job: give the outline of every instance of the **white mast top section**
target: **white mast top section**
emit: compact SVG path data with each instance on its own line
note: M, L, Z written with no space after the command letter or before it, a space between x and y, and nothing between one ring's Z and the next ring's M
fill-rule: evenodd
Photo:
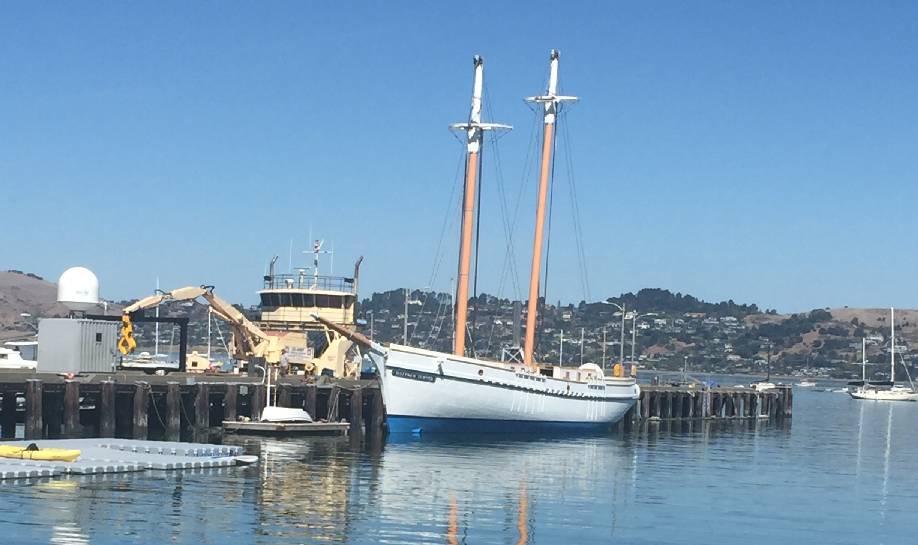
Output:
M483 58L476 54L473 59L474 65L474 79L469 122L450 124L450 130L463 131L467 133L467 152L476 153L480 151L483 130L509 130L513 128L509 125L494 123L481 123L481 115L483 80Z
M544 104L544 124L554 124L556 119L558 104L564 102L576 102L580 97L560 95L557 94L559 54L558 50L551 50L550 55L550 73L547 91L545 95L524 98L528 102Z

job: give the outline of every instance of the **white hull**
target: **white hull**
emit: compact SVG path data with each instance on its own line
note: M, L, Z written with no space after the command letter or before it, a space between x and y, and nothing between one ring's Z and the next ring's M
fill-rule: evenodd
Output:
M519 366L460 357L393 344L384 349L370 353L380 372L382 390L391 432L431 431L532 431L542 429L586 429L607 427L621 419L641 393L634 379L604 379L600 377L585 381L566 380L529 373Z
M918 401L918 394L909 389L899 388L895 388L888 390L881 390L870 388L858 388L848 392L852 398L866 400L889 401Z
M268 405L263 410L260 420L266 422L312 422L313 420L307 412L301 409Z

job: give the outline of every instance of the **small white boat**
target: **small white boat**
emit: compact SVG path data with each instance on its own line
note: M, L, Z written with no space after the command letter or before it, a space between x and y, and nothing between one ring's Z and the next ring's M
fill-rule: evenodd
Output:
M808 380L804 380L797 383L798 388L799 387L804 388L811 388L816 386L816 382L814 381Z
M0 349L0 369L33 370L37 369L37 361L32 359L27 359L23 358L23 349L32 348L37 347L37 342L31 341L11 341L4 344Z
M863 400L888 401L918 401L918 393L913 386L907 387L895 384L895 322L894 309L890 308L890 326L891 330L890 343L890 381L886 383L871 383L866 380L866 339L862 339L862 379L860 383L856 383L856 387L848 392L852 398Z
M757 391L763 391L772 390L778 387L773 383L767 380L763 381L757 382L751 384L749 387Z
M266 405L263 409L259 420L263 422L280 423L307 422L313 422L313 418L304 410L299 408L285 407L277 406L276 393L276 387L272 382L272 373L276 383L278 372L277 367L270 367L265 370L266 396L267 401Z
M892 386L891 388L885 389L868 385L864 387L859 387L852 391L848 392L851 397L855 399L883 401L918 401L918 393L907 387L899 386Z

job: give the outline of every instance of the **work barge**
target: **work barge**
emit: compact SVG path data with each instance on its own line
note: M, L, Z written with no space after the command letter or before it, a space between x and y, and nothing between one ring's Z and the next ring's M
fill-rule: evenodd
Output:
M224 424L244 420L257 421L266 402L267 387L256 378L230 375L178 375L156 376L122 373L68 379L54 374L0 373L0 438L9 440L15 437L17 423L24 424L24 438L28 440L91 437L206 442L218 439L221 433L233 431L234 426ZM793 417L793 390L789 385L763 391L748 388L704 388L685 386L642 385L640 398L615 427L616 431L630 431L658 421L721 420L725 421L756 420L781 421ZM277 406L303 408L317 420L328 423L330 432L340 431L345 422L351 437L377 438L385 434L387 415L377 380L333 379L320 383L306 382L300 377L284 377L277 386Z
M14 439L17 424L24 424L24 438L28 440L70 438L104 438L153 439L206 443L219 439L225 424L244 420L257 421L266 404L267 388L260 380L252 377L225 375L152 376L122 373L68 379L54 374L18 373L0 373L0 439ZM317 420L331 424L348 423L343 429L353 437L379 437L385 431L385 411L381 393L375 380L337 379L328 382L308 383L300 377L282 378L276 386L277 406L303 408ZM340 432L343 427L328 425L328 431ZM321 431L322 425L313 429Z

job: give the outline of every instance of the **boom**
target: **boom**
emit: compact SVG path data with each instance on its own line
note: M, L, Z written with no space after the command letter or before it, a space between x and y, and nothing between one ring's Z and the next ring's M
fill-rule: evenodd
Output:
M277 363L280 359L280 349L276 337L269 336L256 325L247 319L241 312L228 302L213 293L213 286L203 285L199 287L191 286L177 289L170 292L162 292L139 300L123 309L121 335L117 346L123 355L131 354L137 346L133 336L133 326L131 317L134 313L156 307L166 302L194 300L200 297L206 300L215 315L229 324L232 331L231 345L234 358L247 361L253 358L264 358L267 363Z

